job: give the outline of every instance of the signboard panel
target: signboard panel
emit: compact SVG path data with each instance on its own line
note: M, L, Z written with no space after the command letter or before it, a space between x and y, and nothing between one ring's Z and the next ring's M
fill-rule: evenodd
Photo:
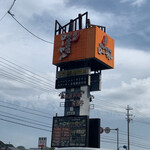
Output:
M53 119L53 123L52 138L51 147L87 147L88 145L88 130L89 120L88 116L77 116L75 117L54 117Z
M101 74L99 73L93 73L95 74L91 74L91 78L90 91L100 91L101 89Z
M56 87L54 88L59 89L66 88L77 87L86 85L90 85L90 76L88 75L80 75L76 76L72 76L70 77L60 78L56 79Z
M89 119L89 147L98 148L100 148L100 119L98 118L91 118L93 119Z
M114 68L114 40L108 35L99 28L97 26L93 26L93 27L72 32L60 34L55 36L54 47L53 60L53 64L57 65L58 66L63 63L70 62L78 61L83 60L81 61L93 59L101 65L103 69L107 69ZM77 40L75 41L72 40L74 34L77 34L78 36Z
M39 137L38 143L38 147L46 147L47 142L47 138L45 137Z
M91 72L90 68L81 68L77 69L67 70L62 71L58 71L56 75L56 78L60 78L74 76L81 75L85 75L90 74L90 70Z

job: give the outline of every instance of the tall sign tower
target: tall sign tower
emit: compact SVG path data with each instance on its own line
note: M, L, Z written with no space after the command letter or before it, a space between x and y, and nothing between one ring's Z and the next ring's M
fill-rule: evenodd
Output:
M64 99L64 116L57 116L53 118L53 125L51 147L87 147L100 148L100 119L96 118L89 119L90 103L93 97L89 92L97 91L101 91L101 71L105 69L114 69L114 40L110 36L106 34L106 28L103 26L94 25L90 23L90 19L88 19L88 12L83 14L79 14L77 18L70 20L70 22L63 26L57 21L55 23L55 35L53 57L53 64L57 66L56 73L56 80L55 89L66 89L59 94L61 99Z

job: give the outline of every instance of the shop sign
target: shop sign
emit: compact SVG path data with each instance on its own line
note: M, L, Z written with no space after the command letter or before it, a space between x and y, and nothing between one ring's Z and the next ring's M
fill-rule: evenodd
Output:
M61 47L59 49L59 53L60 51L61 55L59 59L60 60L61 60L66 57L71 53L70 50L71 46L71 42L74 42L78 40L79 38L79 34L80 36L79 32L75 31L72 35L72 33L69 33L65 35L61 35L61 39L62 43L61 41Z
M79 91L77 92L68 92L70 93L65 92L61 92L59 95L61 99L75 99L83 97L82 96L83 91Z
M112 54L112 50L110 49L106 46L108 41L108 37L106 36L104 36L102 41L103 42L99 43L98 52L99 55L103 54L101 55L106 55L106 57L108 60L112 60L113 58Z

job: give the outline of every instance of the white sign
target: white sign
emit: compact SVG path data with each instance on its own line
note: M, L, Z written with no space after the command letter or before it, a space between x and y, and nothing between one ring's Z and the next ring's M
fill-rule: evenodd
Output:
M45 137L39 137L38 146L39 147L46 147L47 142L47 138Z

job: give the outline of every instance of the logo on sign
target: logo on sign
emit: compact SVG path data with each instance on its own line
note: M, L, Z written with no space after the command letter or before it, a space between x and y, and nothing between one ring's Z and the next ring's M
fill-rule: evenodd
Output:
M105 55L107 56L105 57L109 60L112 60L113 58L112 54L112 50L107 47L106 46L108 42L108 37L106 36L104 36L102 41L103 42L99 43L98 52L98 54L102 55L100 54Z

